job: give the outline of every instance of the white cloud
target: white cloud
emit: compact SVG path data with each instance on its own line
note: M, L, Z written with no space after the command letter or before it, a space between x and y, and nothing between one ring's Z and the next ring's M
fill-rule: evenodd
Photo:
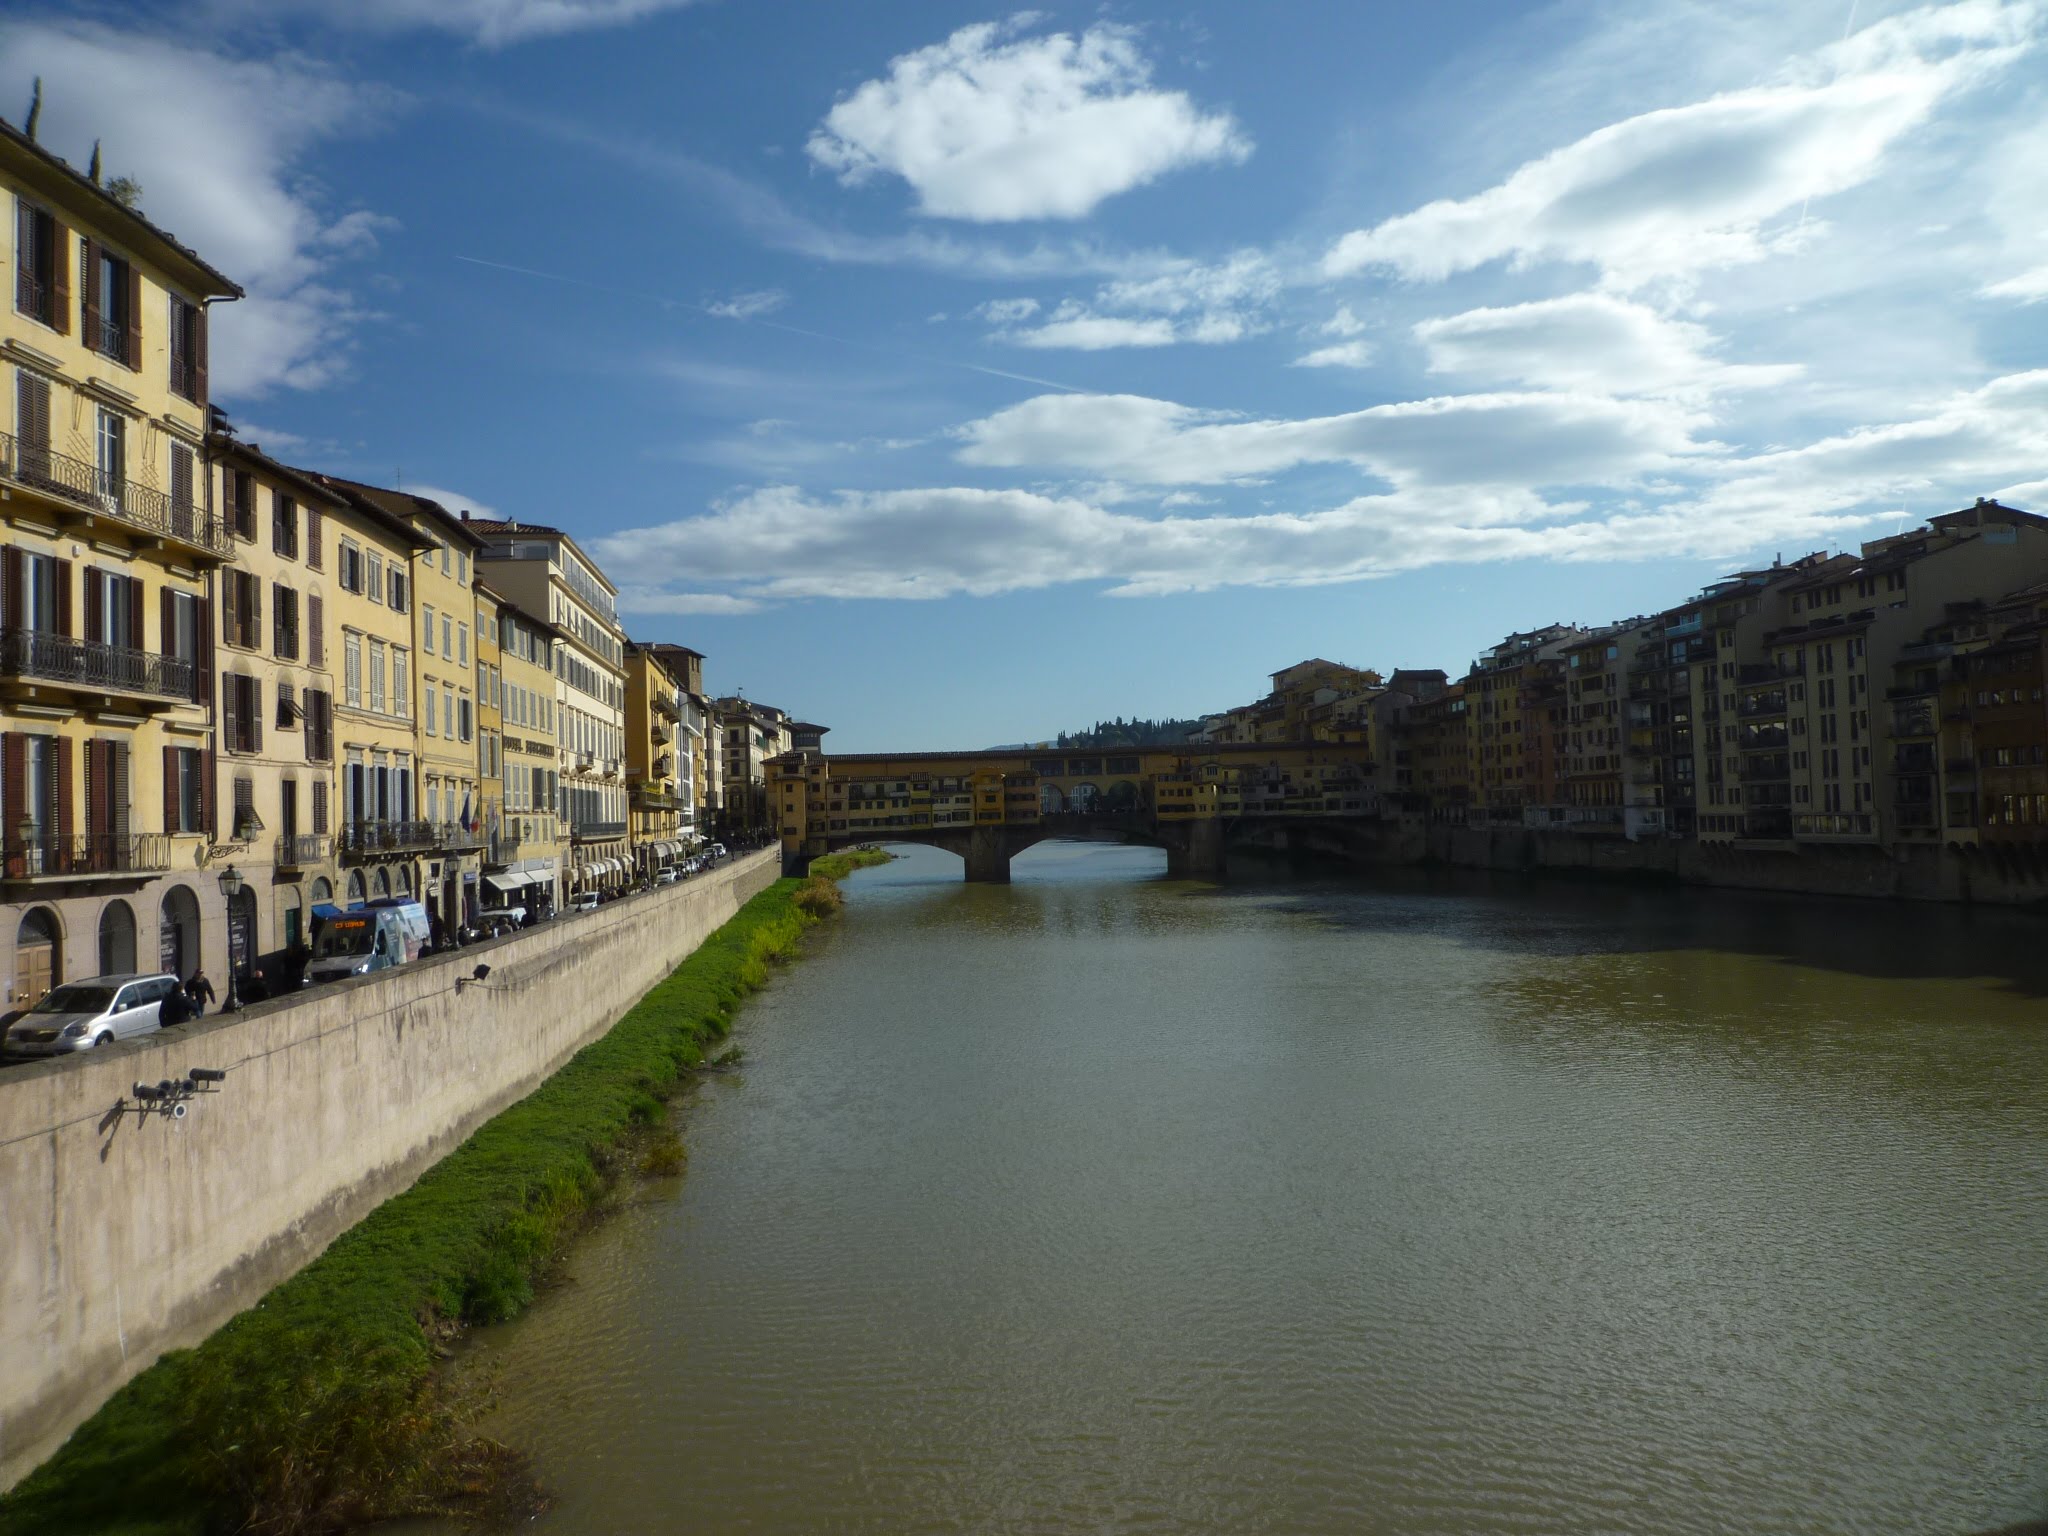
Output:
M727 616L754 613L764 606L757 600L720 593L670 591L663 588L629 584L621 588L617 598L621 611L657 615L712 615Z
M1374 355L1372 344L1361 341L1349 341L1318 348L1294 360L1290 366L1303 367L1340 367L1361 368L1370 365Z
M1462 375L1487 384L1598 391L1627 395L1687 393L1762 387L1786 382L1802 372L1797 365L1740 365L1723 363L1709 355L1715 339L1703 325L1669 318L1640 303L1601 293L1584 293L1512 306L1480 309L1416 324L1413 332L1426 350L1431 373Z
M689 0L224 0L223 9L273 16L285 8L312 15L332 24L377 31L436 30L452 33L491 48L588 29L619 26L693 3Z
M1101 285L1089 301L1065 300L1037 328L1019 328L1016 323L1038 311L1034 301L999 301L981 311L1001 327L996 338L1027 347L1096 350L1118 347L1153 347L1176 343L1223 344L1266 330L1265 312L1281 291L1281 278L1269 259L1261 253L1246 251L1214 264L1180 261L1144 277L1123 278ZM1031 305L1007 322L996 309L1011 304Z
M1983 294L1990 297L2015 299L2026 305L2048 300L2048 264L2043 264L2003 280L1986 285L1982 290Z
M1369 327L1353 313L1348 304L1342 304L1333 316L1318 328L1321 334L1347 338L1359 336Z
M434 501L458 516L465 511L475 518L489 520L501 519L504 515L492 505L475 500L462 492L428 484L409 484L404 487L407 493Z
M1072 394L1039 396L959 428L959 461L977 466L1077 473L1151 484L1211 484L1280 472L1313 463L1350 463L1399 485L1535 486L1617 482L1689 464L1709 449L1691 437L1701 418L1674 402L1559 393L1500 394L1440 398L1378 406L1343 415L1299 420L1244 420L1145 397Z
M1251 143L1228 113L1203 113L1184 92L1155 89L1132 30L1102 23L1084 32L1007 40L1034 18L1020 16L1008 24L984 23L961 28L944 42L895 58L885 79L869 80L834 105L806 145L814 162L855 186L886 172L908 181L927 215L984 222L1084 217L1103 201L1182 167L1218 161L1243 162Z
M1341 238L1323 260L1330 277L1381 267L1416 280L1435 281L1504 257L1521 266L1544 260L1592 263L1620 287L1753 261L1797 242L1799 226L1770 228L1771 220L1803 214L1808 204L1870 180L1898 141L1923 126L1946 100L1990 79L2036 45L2039 17L2035 4L1964 0L1888 18L1793 64L1780 82L1717 95L1696 104L1644 113L1603 128L1520 168L1490 190L1462 200L1441 200Z
M1038 300L1028 297L989 300L975 307L971 312L993 324L1001 326L1010 326L1029 318L1038 312L1041 306Z
M787 293L777 288L738 293L727 299L713 302L707 306L707 313L717 317L744 321L779 310L789 301Z
M148 35L119 33L91 25L0 22L0 96L25 101L33 75L46 81L41 142L83 166L97 137L109 171L140 180L144 213L246 288L250 297L216 309L211 357L211 388L223 399L259 395L275 387L315 388L346 372L352 335L368 314L331 276L337 259L366 253L393 221L363 210L331 216L298 177L298 161L313 145L390 115L389 94L340 82L301 58L254 60L221 57Z

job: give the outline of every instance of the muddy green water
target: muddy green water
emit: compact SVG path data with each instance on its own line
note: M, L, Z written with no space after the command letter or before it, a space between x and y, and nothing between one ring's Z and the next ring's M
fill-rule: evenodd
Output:
M563 1284L524 1320L478 1341L503 1374L497 1433L532 1448L558 1501L540 1532L1967 1532L2045 1512L2048 1486L2048 918L1445 877L1366 882L1271 870L1215 888L1167 882L1155 852L1049 844L1020 860L1009 888L963 886L957 860L925 849L848 881L849 907L739 1020L745 1072L703 1083L678 1112L692 1161L578 1246Z

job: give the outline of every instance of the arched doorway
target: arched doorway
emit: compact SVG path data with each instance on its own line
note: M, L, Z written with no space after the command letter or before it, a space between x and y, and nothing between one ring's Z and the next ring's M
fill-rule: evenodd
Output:
M409 897L412 893L412 875L410 866L400 865L396 873L396 894Z
M294 886L279 886L277 893L280 928L279 937L280 947L288 953L297 951L305 945L307 938L301 894Z
M27 1007L40 1000L62 976L61 933L56 916L50 909L38 907L26 912L19 925L16 944L16 988L12 1001L16 1006Z
M161 970L187 979L197 967L200 950L200 916L197 898L188 887L178 884L165 892L160 909L158 966Z
M316 877L311 886L310 901L314 904L330 904L333 898L333 883L325 877Z
M375 871L374 882L374 889L377 897L386 897L392 894L390 871L386 868L381 866Z
M364 875L361 869L352 870L348 878L348 905L358 905L367 899L367 894Z
M137 967L136 928L132 910L125 901L117 899L110 901L102 913L98 930L99 973L103 975L134 973Z

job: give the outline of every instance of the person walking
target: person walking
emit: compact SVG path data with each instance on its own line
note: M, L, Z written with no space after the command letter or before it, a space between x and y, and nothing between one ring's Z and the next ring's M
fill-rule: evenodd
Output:
M185 1023L194 1015L193 1004L181 985L172 989L160 1002L158 1020L160 1027L168 1028Z
M194 1017L203 1015L206 1007L215 1001L215 991L206 977L203 968L197 968L185 984L185 992L192 1005Z

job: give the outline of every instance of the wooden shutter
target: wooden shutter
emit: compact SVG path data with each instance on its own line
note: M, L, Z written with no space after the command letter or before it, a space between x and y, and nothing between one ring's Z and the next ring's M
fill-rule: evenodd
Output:
M17 283L16 308L25 313L29 308L28 287L33 278L33 254L35 239L37 209L17 196L16 203L17 215L15 249L16 253Z
M142 277L139 268L131 263L127 265L128 289L127 325L125 342L126 348L126 364L131 370L140 371L142 364Z
M195 631L197 639L197 653L194 670L194 702L204 704L211 703L215 639L212 623L212 599L203 596L197 599Z
M216 837L215 806L215 783L217 772L217 750L210 744L203 752L200 791L200 826L210 840Z
M244 680L247 693L245 704L245 714L249 724L250 750L259 754L262 750L263 722L258 679L251 677Z
M284 597L285 589L281 583L273 583L271 607L272 629L272 647L274 654L280 658L289 659Z
M59 855L60 860L68 849L73 829L72 742L70 738L60 736L56 740L55 750L56 770L54 817L57 833L61 846Z
M115 835L124 845L131 831L132 815L131 748L127 741L110 742L110 787L113 807L112 828Z
M140 650L144 648L144 588L141 580L133 577L126 579L130 620L129 635L135 649ZM166 591L164 597L167 607L169 595Z
M108 742L94 738L86 743L84 769L85 777L87 833L89 844L95 843L111 829L110 775L108 769ZM93 846L89 851L96 854L99 850Z
M312 834L325 835L329 830L329 786L324 778L313 780L311 787L311 800Z
M71 286L70 281L71 233L63 223L51 217L52 268L51 275L53 328L60 334L71 335Z
M262 583L251 573L245 577L246 585L243 594L247 609L244 618L245 635L244 644L252 649L260 647L263 621L263 602Z
M47 451L50 445L50 386L48 380L24 370L17 372L17 429L23 447ZM48 473L48 465L36 465L37 473Z
M10 839L25 813L26 751L26 736L20 732L0 733L0 843Z
M171 496L175 510L190 511L194 504L194 473L195 463L192 451L182 444L173 444L171 451Z
M0 550L0 614L8 626L23 629L28 627L26 614L23 552L16 546L10 545Z
M309 504L306 508L306 560L310 569L319 570L323 568L322 537L322 515L317 507Z
M100 345L102 299L99 292L100 248L89 236L83 239L83 269L80 275L80 285L83 340L88 351L99 351Z
M202 306L188 306L191 322L191 353L195 384L194 395L196 403L204 408L208 401L208 364L207 331L208 311Z
M160 594L159 654L167 659L176 655L176 627L175 623L177 607L175 595L167 589Z
M90 641L100 641L104 634L104 585L99 569L89 566L84 569L84 614L85 638ZM68 634L68 624L65 628Z
M180 797L179 792L179 766L178 747L166 746L162 748L163 766L163 831L170 833L179 830Z
M56 632L66 637L72 636L72 595L71 562L67 560L54 560L53 586L55 594Z
M309 665L317 670L324 667L323 599L318 595L309 595L307 602L307 652Z
M226 747L231 751L238 750L240 745L239 715L240 711L239 677L231 673L224 675L222 680L221 703L222 734Z
M237 643L239 630L238 605L240 573L230 570L224 572L221 586L222 604L222 616L221 639L227 643Z

